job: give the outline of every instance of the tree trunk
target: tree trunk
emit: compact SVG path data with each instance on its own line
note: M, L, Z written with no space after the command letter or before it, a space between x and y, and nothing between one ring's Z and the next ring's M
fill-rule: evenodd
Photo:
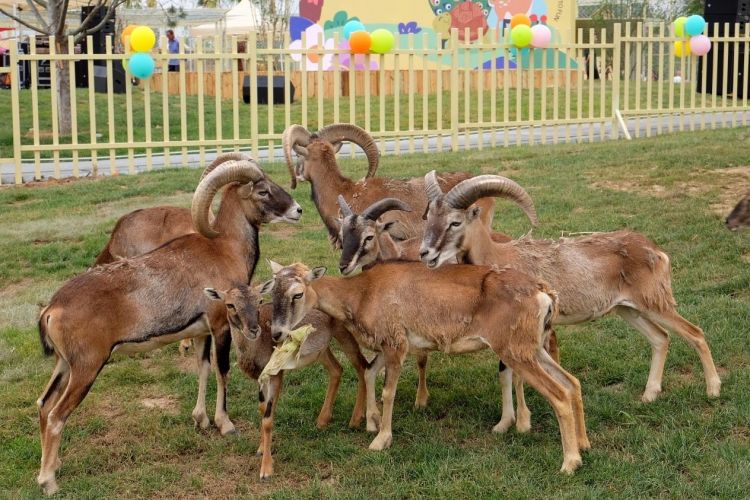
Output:
M70 74L68 61L56 61L57 73L58 77L55 90L57 94L58 127L60 135L71 135L71 115ZM67 39L63 38L61 39L56 39L56 52L59 54L68 54L68 48Z

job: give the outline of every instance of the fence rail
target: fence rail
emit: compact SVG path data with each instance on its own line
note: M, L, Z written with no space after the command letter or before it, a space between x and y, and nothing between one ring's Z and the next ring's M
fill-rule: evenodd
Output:
M51 38L49 54L38 53L33 43L29 55L11 49L9 68L0 68L0 77L10 72L10 109L13 143L0 143L0 181L20 183L31 178L77 176L91 172L115 174L199 162L218 151L248 150L255 156L277 157L283 129L295 122L311 129L342 121L356 123L370 131L388 152L438 151L513 144L595 140L689 130L748 124L750 33L746 25L724 25L721 32L735 35L714 36L710 57L674 57L675 38L664 24L628 24L609 30L578 30L577 43L559 44L547 49L514 49L493 30L479 36L481 43L462 43L455 29L444 43L411 34L407 45L384 55L370 55L357 59L337 50L325 50L325 40L300 45L312 49L291 49L288 37L280 47L258 41L255 32L248 35L247 43L233 36L226 45L218 35L189 54L154 53L158 73L134 86L126 81L123 94L116 94L114 80L125 54L114 54L109 39L105 54L92 54L93 43L87 42L88 54L56 53L56 41ZM272 85L260 90L257 77L271 74L284 78L283 101L275 105ZM66 92L41 88L36 66L50 60L51 89L63 86ZM19 63L30 65L30 88L22 89L15 70ZM89 77L84 88L76 79L75 65L85 63ZM63 134L58 125L59 115L70 115L70 132ZM250 105L243 103L243 77L248 76ZM180 71L168 73L168 60L180 59ZM256 104L263 96L269 104Z

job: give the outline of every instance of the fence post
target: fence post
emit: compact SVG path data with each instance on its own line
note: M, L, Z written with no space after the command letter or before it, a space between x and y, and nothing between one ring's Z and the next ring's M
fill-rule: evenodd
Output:
M250 31L247 51L249 60L250 72L250 80L249 85L250 89L250 105L251 121L250 128L251 134L252 156L257 160L259 156L259 141L258 137L259 133L258 116L258 66L257 31ZM271 73L267 69L267 76L269 83L272 82ZM239 106L235 101L234 106Z
M450 78L451 106L451 148L454 152L458 151L459 103L458 52L458 32L457 28L451 28L450 42L451 64Z
M23 181L22 176L21 141L20 107L19 102L20 76L18 66L18 48L17 43L13 42L10 49L10 71L9 75L11 80L11 101L13 129L13 149L15 169L15 183L20 185ZM0 185L2 180L0 175Z
M613 44L612 97L611 102L612 107L611 111L612 127L612 139L619 139L619 122L617 116L619 112L620 83L621 67L621 52L622 48L621 33L621 23L614 23Z

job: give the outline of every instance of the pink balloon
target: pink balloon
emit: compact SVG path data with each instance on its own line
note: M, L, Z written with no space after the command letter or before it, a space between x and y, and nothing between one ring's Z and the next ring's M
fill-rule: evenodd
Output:
M704 56L710 51L711 47L711 42L709 38L705 35L698 35L690 38L689 42L692 54L698 56Z
M538 24L531 28L532 35L532 39L531 43L532 47L537 48L547 48L551 41L552 34L550 29L546 25Z

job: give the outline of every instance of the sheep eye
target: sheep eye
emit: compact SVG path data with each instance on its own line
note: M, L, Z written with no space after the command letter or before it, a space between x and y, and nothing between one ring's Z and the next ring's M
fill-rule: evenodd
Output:
M457 221L455 221L450 224L450 227L457 227L461 225L461 223Z
M261 196L267 196L269 195L269 191L265 190L264 191L260 191L258 194Z
M293 296L293 300L298 300L302 298L303 297L303 293L298 293Z
M227 304L227 308L231 311L236 311L236 307L232 304Z
M371 242L369 241L373 240L374 236L372 235L368 236L367 236L364 241L367 242Z

